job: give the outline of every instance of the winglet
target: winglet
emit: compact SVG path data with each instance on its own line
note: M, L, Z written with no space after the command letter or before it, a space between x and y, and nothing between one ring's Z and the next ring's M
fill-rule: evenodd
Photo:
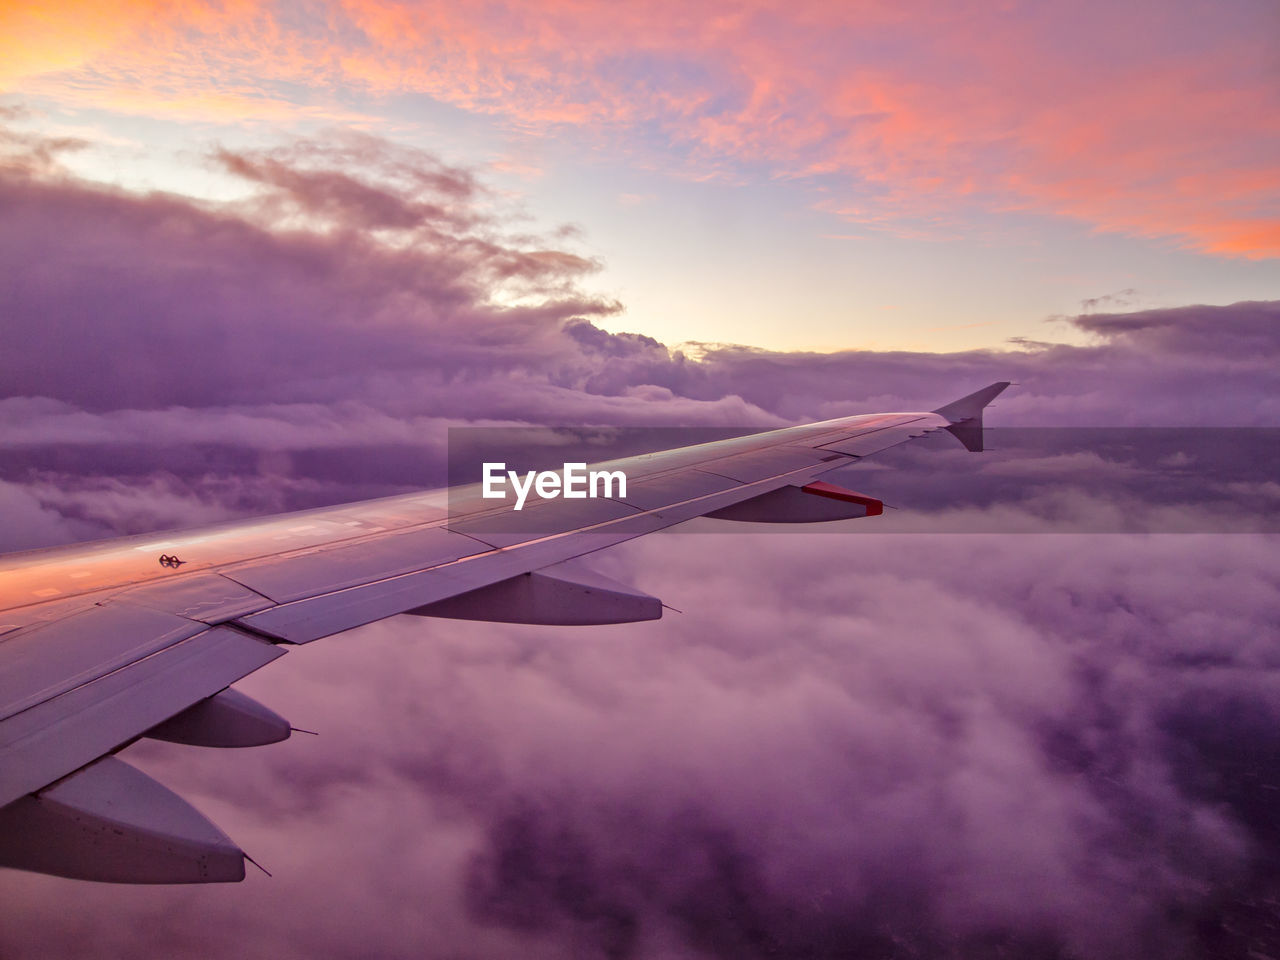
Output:
M945 428L950 432L971 452L981 452L983 448L982 432L983 428L983 409L1011 384L1006 381L993 383L975 392L933 411L950 421L950 425Z

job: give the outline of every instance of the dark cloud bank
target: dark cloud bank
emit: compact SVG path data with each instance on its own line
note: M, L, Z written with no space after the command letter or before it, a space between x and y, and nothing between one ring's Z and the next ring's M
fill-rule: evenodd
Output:
M0 873L0 957L973 957L1095 958L1280 956L1280 646L1280 549L1269 535L891 536L853 525L846 535L657 536L614 551L597 562L687 612L653 624L575 631L397 619L296 651L241 686L323 736L240 753L141 743L127 756L192 799L277 875L226 888L122 888ZM211 160L257 186L254 199L223 207L96 188L59 171L55 145L10 136L0 184L0 545L9 549L333 502L431 484L443 475L445 427L467 423L771 425L868 409L926 408L997 378L1021 382L992 416L1005 425L1275 426L1280 423L1280 306L1270 302L1085 316L1069 321L1092 336L1087 347L1025 343L1008 352L801 355L712 346L694 360L643 336L608 334L595 324L619 308L579 291L591 260L566 251L573 238L524 234L473 173L360 137L252 154L220 152ZM1106 446L1099 451L1054 449L1015 464L942 450L864 467L858 485L924 508L898 525L1003 508L1035 529L1045 509L1016 495L1028 478L1055 476L1059 495L1105 501L1121 514L1151 507L1149 462ZM1248 502L1274 508L1277 487L1265 464L1246 476ZM936 489L970 482L984 494L961 505ZM1185 469L1193 453L1161 450L1168 470Z

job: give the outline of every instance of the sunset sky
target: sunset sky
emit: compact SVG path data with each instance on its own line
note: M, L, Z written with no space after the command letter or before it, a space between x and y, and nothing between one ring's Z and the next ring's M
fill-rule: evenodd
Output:
M954 349L997 346L1012 337L1080 342L1079 331L1042 321L1098 307L1132 309L1272 298L1280 291L1280 10L1270 0L1044 3L1009 0L598 4L581 2L422 4L367 0L331 2L107 3L8 3L0 14L0 86L15 129L84 142L61 156L68 169L90 180L219 200L246 196L253 185L216 161L216 152L274 148L300 137L328 140L354 131L418 149L476 173L502 217L600 264L582 286L622 306L599 325L648 334L668 344L706 340L780 349Z
M697 2L398 3L393 0L34 3L0 4L0 553L325 506L444 485L449 428L588 425L762 429L874 411L931 410L994 381L1015 382L987 412L988 453L919 443L845 467L835 479L897 507L880 517L723 537L709 518L590 557L591 566L670 605L661 621L583 629L395 617L293 650L236 687L319 735L248 750L212 750L142 739L121 756L191 801L275 875L210 887L126 887L0 870L0 957L10 958L456 958L460 960L845 960L856 957L1082 960L1280 956L1280 536L1280 7L1273 0Z

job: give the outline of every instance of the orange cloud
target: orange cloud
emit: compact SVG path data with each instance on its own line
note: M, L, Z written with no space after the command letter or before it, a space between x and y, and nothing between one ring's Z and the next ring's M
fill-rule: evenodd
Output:
M35 74L77 68L124 41L142 24L151 19L164 16L170 5L162 0L150 3L122 0L56 4L16 0L0 7L0 87L5 87L22 78Z
M1074 217L1099 229L1170 240L1211 254L1259 258L1280 256L1280 96L1268 41L1280 24L1263 6L1216 11L1164 0L1118 5L1097 0L1061 5L969 0L854 0L834 3L767 0L611 4L573 0L447 4L376 0L335 0L325 9L245 1L205 6L152 1L146 4L35 6L10 13L6 36L19 55L0 59L9 86L131 110L277 119L299 108L297 90L309 91L305 110L342 117L330 100L353 86L370 95L417 92L538 135L572 132L689 176L809 178L822 190L821 206L886 230L960 232L972 212L1024 212Z

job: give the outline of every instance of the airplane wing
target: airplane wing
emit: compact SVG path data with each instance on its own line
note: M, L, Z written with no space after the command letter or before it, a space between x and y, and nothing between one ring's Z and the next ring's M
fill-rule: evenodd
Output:
M146 883L234 882L243 878L245 855L222 831L176 794L113 755L142 736L218 747L254 746L286 739L289 722L230 685L302 644L397 614L544 624L603 624L659 618L661 601L582 567L578 557L700 516L750 522L815 522L878 514L881 501L819 479L832 470L936 430L947 429L972 450L981 450L982 409L1009 384L1000 381L934 412L853 416L628 458L608 465L627 474L627 493L593 499L544 500L519 513L475 498L449 510L446 492L425 492L168 534L146 535L0 557L0 866L100 881Z

